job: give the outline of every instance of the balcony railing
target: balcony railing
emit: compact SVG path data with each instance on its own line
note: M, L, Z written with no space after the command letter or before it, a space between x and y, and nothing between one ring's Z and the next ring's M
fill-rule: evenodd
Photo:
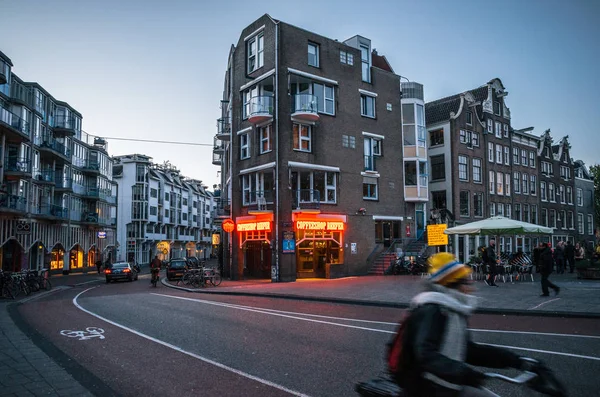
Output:
M22 173L31 173L31 160L26 158L16 157L18 158L12 157L7 157L5 161L5 172Z
M222 154L214 152L213 153L213 157L212 164L215 165L221 165L222 163Z
M42 137L40 145L40 149L47 148L65 157L70 157L71 153L70 149L63 144L49 136Z
M98 214L95 212L83 212L80 219L82 222L93 223L98 223Z
M249 211L268 211L270 207L272 211L273 196L273 192L271 189L266 191L245 191L243 197L243 202L245 206L247 206Z
M99 172L99 165L100 167L99 161L95 160L91 160L89 159L84 163L83 163L82 167L81 167L83 171L94 172Z
M75 117L73 116L67 116L61 115L63 116L55 116L54 121L54 126L55 130L64 130L68 131L72 133L75 133Z
M273 108L274 98L271 96L258 96L250 98L249 106L249 121L254 124L258 124L266 121L273 118Z
M372 155L365 155L364 158L364 171L376 171L376 157Z
M11 128L20 134L28 138L30 137L30 124L17 115L8 110L4 108L0 108L0 123L5 125Z
M44 203L39 206L37 213L41 215L46 215L56 217L62 219L69 219L69 210L66 208L61 206L50 204ZM32 212L34 212L33 210L32 208Z
M312 189L300 189L293 192L293 199L292 208L293 210L308 209L320 209L320 191Z
M225 198L221 198L217 201L216 212L216 216L230 216L231 212L231 204L229 200ZM201 223L201 215L199 218L199 223Z
M308 121L315 121L319 119L318 110L318 99L315 95L307 94L297 94L293 96L293 100L291 112L292 112L292 117Z
M216 153L224 153L225 146L223 141L218 138L218 135L214 137L214 143L213 152Z
M72 189L72 181L73 180L64 178L61 173L60 175L57 175L55 184L55 188L60 189Z
M25 212L27 205L27 201L25 198L18 196L5 193L0 193L0 208L10 209L13 210Z
M231 130L231 126L228 119L224 118L222 118L217 120L217 138L223 141L228 141L230 140Z
M37 181L45 183L54 183L54 180L55 174L53 170L43 170L35 173L34 174L33 178Z

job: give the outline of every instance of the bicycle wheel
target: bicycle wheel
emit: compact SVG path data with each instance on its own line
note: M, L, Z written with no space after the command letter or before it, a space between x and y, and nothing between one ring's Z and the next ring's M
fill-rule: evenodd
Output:
M28 283L28 284L33 292L36 292L40 290L40 286L38 282L35 280L30 280Z
M26 296L29 296L31 293L31 289L24 280L21 280L19 284L19 288L24 292Z
M211 279L211 282L213 286L218 286L221 284L222 280L222 278L219 272L215 272L215 273Z
M4 284L2 288L2 297L9 299L13 299L14 301L15 297L13 293L12 294L12 289L6 284Z
M186 272L178 282L178 286L180 283L184 285L189 285L192 279L192 273L188 273L190 272L187 273Z
M45 278L42 278L40 284L40 288L42 288L48 291L52 289L52 285L49 279Z

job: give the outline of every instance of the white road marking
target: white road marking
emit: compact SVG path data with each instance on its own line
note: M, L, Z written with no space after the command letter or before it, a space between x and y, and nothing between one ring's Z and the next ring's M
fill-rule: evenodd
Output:
M560 300L560 298L555 298L541 303L533 307L528 309L529 310L534 310L544 305L555 301Z
M549 354L555 355L559 355L577 358L587 359L589 360L600 361L600 357L589 356L567 353L559 352L536 349L512 346L492 344L486 343L487 345L504 348L519 350L534 352Z
M88 340L94 338L105 339L104 335L104 329L97 327L88 327L84 330L79 330L75 331L71 330L64 330L60 331L61 335L72 338L78 338L78 340Z
M468 329L473 332L492 333L503 333L512 334L535 335L550 336L563 337L586 338L596 339L600 339L600 336L590 335L573 334L553 333L547 333L527 331L517 331L499 330L477 329Z
M296 391L283 386L258 377L225 365L207 358L185 350L179 347L150 336L103 317L91 311L84 308L78 304L77 300L79 296L96 287L92 287L81 292L74 297L72 302L77 308L101 320L141 337L159 344L184 354L238 375L258 382L296 396L309 397L308 395Z

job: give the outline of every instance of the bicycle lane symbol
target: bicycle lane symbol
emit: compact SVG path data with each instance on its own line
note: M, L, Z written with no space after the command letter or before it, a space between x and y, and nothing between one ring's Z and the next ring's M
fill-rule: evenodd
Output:
M88 340L94 338L105 339L104 333L104 329L96 327L88 327L84 330L64 330L60 331L61 335L71 338L78 338L78 340Z

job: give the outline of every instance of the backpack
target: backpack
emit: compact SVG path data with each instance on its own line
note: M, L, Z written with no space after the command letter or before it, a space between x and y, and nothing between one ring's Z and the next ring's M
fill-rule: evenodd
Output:
M399 381L405 371L407 366L406 364L407 360L404 356L405 333L411 316L412 311L405 311L399 325L396 333L392 339L387 345L387 367L388 373L392 376L394 380Z

